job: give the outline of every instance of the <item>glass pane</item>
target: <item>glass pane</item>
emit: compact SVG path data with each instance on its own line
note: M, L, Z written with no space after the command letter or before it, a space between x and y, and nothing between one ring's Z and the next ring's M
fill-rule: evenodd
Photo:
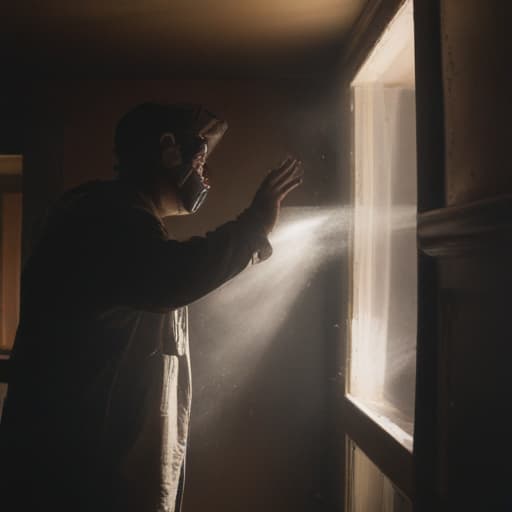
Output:
M412 4L409 0L399 12L353 81L355 197L353 246L351 344L349 366L349 397L409 449L412 445L415 394L417 278L416 215L417 210L415 126L414 47Z
M22 211L21 177L22 171L22 155L0 155L0 216L0 351L9 351L12 346L17 328L19 313L20 289L21 257Z
M348 442L349 447L348 496L348 512L412 512L412 507L410 502L352 441Z

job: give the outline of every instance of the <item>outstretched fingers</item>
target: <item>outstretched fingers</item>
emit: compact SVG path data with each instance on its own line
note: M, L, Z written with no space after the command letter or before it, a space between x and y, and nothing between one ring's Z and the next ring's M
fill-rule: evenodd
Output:
M293 159L285 166L279 169L273 177L270 183L272 187L280 187L283 183L296 175L301 172L301 162L295 159Z
M303 175L303 171L302 167L301 162L296 161L292 167L286 172L281 175L279 179L275 181L274 188L275 192L279 195L286 191L291 184L298 184L302 181Z
M279 193L278 198L279 202L280 202L293 190L302 184L303 178L304 177L300 176L288 182L279 189Z
M282 200L294 189L302 183L303 177L302 163L296 159L291 157L287 157L280 166L270 171L260 186L250 206L259 210L263 220L266 233L271 232L277 221Z
M259 193L261 198L266 197L272 201L279 203L295 188L301 184L303 177L302 162L295 158L291 157L287 157L280 165L269 173L262 184Z
M280 166L272 170L268 175L265 181L268 185L272 187L277 183L285 176L292 171L297 162L297 160L291 157L287 157L281 164Z

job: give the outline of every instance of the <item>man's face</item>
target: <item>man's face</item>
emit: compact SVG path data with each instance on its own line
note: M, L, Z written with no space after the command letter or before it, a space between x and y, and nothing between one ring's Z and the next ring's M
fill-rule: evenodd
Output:
M160 139L160 146L162 162L164 168L169 170L177 167L183 164L182 152L180 147L177 143L173 134L171 133L164 133Z
M210 187L207 179L205 166L208 153L208 145L205 139L198 137L183 146L176 142L173 133L164 133L160 140L162 156L163 175L168 183L175 191L181 207L180 214L194 213L204 201Z
M176 169L183 169L187 165L188 169L192 169L201 176L204 176L205 165L208 153L208 146L205 140L200 140L192 158L186 156L187 150L184 151L181 145L177 143L172 133L166 133L161 136L160 142L160 146L162 153L162 162L164 167L169 170Z

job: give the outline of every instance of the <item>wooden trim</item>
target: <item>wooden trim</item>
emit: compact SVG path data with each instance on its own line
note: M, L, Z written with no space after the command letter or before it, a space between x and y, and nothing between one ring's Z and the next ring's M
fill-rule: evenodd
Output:
M455 257L484 251L505 245L509 246L512 242L512 195L507 194L489 199L482 200L464 205L450 207L426 212L418 216L418 240L420 250L427 255L435 257Z
M343 74L350 83L360 67L364 62L369 54L375 46L384 32L387 26L401 7L405 0L369 0L366 6L346 39L346 43L341 60L341 65L343 68Z
M391 481L412 501L414 488L413 455L378 424L364 413L343 394L349 378L349 368L345 361L349 351L350 329L349 323L342 323L346 345L339 352L338 362L340 365L338 383L338 393L336 397L338 408L338 436L343 439L344 465L343 484L345 507L348 494L347 489L348 481L345 473L349 467L345 440L347 435ZM347 191L344 199L354 205L353 154L353 117L351 111L352 88L351 83L357 72L380 39L386 28L402 6L405 0L370 0L356 23L348 38L341 59L341 85L344 92L340 103L344 121L341 136L343 147L341 159L344 169L350 169L344 183ZM346 302L348 318L352 317L350 309L351 305L352 285L351 280L352 256L349 250L348 258Z
M399 489L412 501L414 492L413 463L413 455L393 437L362 411L348 398L344 397L342 404L342 412L346 434Z
M418 212L445 207L445 149L444 96L442 62L440 0L414 0L416 99L418 183Z
M442 65L442 49L440 0L414 0L416 98L417 176L418 212L422 212L443 207L445 203L445 150L444 95ZM418 260L418 303L416 369L416 393L414 437L415 512L431 512L438 509L437 475L439 466L438 449L438 397L439 325L438 269L436 261L420 252Z
M19 154L4 154L0 153L0 175L16 175L21 176L23 169L23 156Z

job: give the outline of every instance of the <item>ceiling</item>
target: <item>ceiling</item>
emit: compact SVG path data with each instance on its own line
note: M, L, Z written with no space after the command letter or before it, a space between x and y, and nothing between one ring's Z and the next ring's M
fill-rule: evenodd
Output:
M198 74L229 70L248 71L255 69L292 70L314 65L339 48L367 0L119 0L115 2L107 0L41 0L37 1L11 0L10 5L2 7L2 28L0 32L0 58L10 67L28 72L59 74L65 73L110 75L123 74L165 76L187 73Z

